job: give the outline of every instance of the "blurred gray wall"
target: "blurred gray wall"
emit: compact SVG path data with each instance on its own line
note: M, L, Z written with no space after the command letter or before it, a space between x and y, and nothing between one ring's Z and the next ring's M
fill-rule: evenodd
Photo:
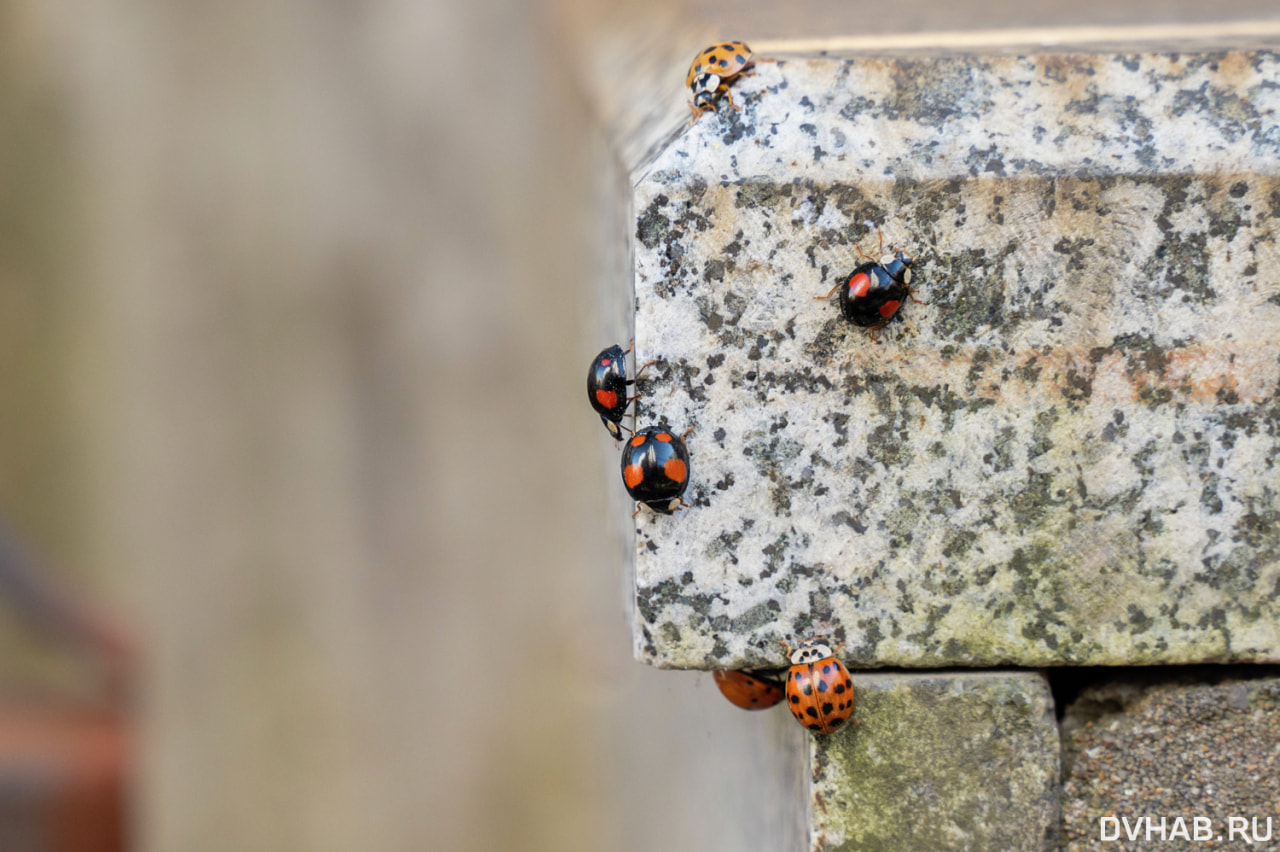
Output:
M612 442L582 400L585 366L616 329L624 300L601 307L606 275L626 275L621 198L627 183L588 120L546 8L523 1L312 3L266 0L173 3L6 0L0 17L0 510L61 581L126 621L144 647L136 710L143 749L134 815L139 850L618 850L744 848L773 804L752 799L753 780L704 758L709 746L743 755L793 749L798 737L780 716L765 722L729 707L706 676L649 671L631 661L624 572L626 523ZM0 668L75 691L74 677L14 661L45 656L20 621L0 609Z

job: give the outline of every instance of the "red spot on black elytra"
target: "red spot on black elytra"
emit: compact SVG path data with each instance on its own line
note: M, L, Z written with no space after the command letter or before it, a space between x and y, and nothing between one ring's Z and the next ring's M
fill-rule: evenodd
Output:
M851 295L858 297L865 297L869 291L871 283L871 278L864 273L859 273L850 279L848 286Z
M880 315L886 319L890 319L897 311L901 303L900 301L889 301L880 306L879 311Z

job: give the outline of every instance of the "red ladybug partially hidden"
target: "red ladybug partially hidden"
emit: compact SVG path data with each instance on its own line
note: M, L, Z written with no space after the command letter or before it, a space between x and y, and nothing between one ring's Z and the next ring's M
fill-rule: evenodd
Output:
M689 453L682 437L662 428L651 427L635 433L625 444L621 457L621 471L627 491L633 499L657 513L671 514L681 507L686 507L681 498L689 482Z
M747 671L713 671L713 677L722 694L734 705L747 710L756 710L768 708L780 702L784 696L784 690L779 684Z
M785 691L789 709L801 725L817 734L830 734L844 725L851 718L854 708L854 687L847 670L835 656L831 647L816 639L804 641L794 652L785 644L792 664L787 676Z

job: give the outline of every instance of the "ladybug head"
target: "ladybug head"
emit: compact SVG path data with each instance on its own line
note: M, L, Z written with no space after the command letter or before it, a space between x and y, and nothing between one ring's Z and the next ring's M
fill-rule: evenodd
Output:
M915 259L900 250L894 250L880 259L879 263L894 281L903 284L911 284L911 269Z
M800 644L795 650L790 653L790 662L794 665L813 662L834 656L834 652L831 647L816 639L810 639Z
M707 110L714 109L714 96L721 83L721 77L712 73L704 73L695 79L691 87L694 94L693 101L694 107L700 110Z

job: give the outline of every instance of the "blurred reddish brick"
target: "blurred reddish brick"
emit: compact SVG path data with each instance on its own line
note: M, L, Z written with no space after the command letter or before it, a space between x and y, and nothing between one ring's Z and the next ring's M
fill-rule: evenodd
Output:
M0 705L0 850L7 852L123 852L127 848L128 782L132 769L132 741L124 717L118 713L63 704L10 702Z

